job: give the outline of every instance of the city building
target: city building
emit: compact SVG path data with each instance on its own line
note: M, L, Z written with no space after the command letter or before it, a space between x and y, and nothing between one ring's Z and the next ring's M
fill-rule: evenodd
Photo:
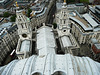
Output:
M95 5L100 5L100 0L94 0L93 3Z
M13 0L0 0L0 8L6 8L12 4L13 2Z
M0 34L0 53L1 51L0 58L0 65L3 65L1 64L5 61L4 60L9 53L13 51L12 50L16 48L19 36L18 38L17 28L18 30L17 25L15 25L7 28L2 28L1 27ZM2 26L3 27L4 23ZM5 25L7 25L6 23ZM4 27L5 27L5 26L4 25Z
M6 12L8 11L5 9L1 9L0 7L0 15L3 15L5 11Z
M31 23L33 30L36 26L38 29L41 25L42 27L42 23L47 23L50 16L49 14L51 14L49 12L51 11L52 7L55 3L55 0L45 0L47 1L43 0L38 1L40 0L36 0L35 2L36 4L35 5L31 7L32 11L31 16Z
M98 61L100 60L100 42L97 42L99 41L95 38L92 38L91 41L91 46L90 44L91 51L90 49L93 59L94 59Z
M99 28L100 24L99 23L95 21L93 17L89 14L87 13L82 15L80 14L76 11L74 13L73 11L73 16L72 16L69 18L71 22L71 29L72 27L71 32L75 37L76 39L79 43L80 44L91 44L90 41L92 38L96 38L100 43L100 26Z
M96 5L95 7L91 7L90 5L89 10L89 15L90 13L99 24L100 22L100 5Z
M73 4L70 4L66 5L67 8L69 12L76 11L77 11L81 14L85 13L87 8L86 7L83 3L77 3ZM56 4L57 12L61 10L62 8L63 3L61 3L57 2Z
M18 3L19 7L24 7L30 4L30 1L28 0L14 0Z
M81 14L85 13L87 8L86 7L83 3L74 3L76 4L71 4L67 5L68 10L72 12L73 11L77 11Z

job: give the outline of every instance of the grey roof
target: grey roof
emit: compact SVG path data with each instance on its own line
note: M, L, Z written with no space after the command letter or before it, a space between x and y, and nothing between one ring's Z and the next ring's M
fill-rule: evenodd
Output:
M97 39L96 38L92 38L91 41L94 43L98 43Z
M94 14L95 12L94 8L89 8L89 10L93 12Z
M99 25L96 21L91 18L89 14L85 14L82 16L86 19L84 20L87 20L92 27L97 27Z
M100 49L100 43L96 43L95 45L97 49Z
M100 14L100 10L96 9L95 10L96 12Z
M62 37L61 38L64 48L65 47L73 46L72 45L70 38L68 36L64 36Z
M45 26L41 27L43 28L38 29L37 34L38 32L37 37L37 48L39 52L39 55L45 55L49 53L51 54L55 54L55 47L56 47L54 35L52 31L53 31L52 28Z
M82 3L77 3L74 5L79 6L84 6L84 4Z
M73 17L71 17L69 18L81 25L81 27L85 30L93 30L93 28L91 27L86 27L82 22L77 19Z
M7 0L0 0L0 4L1 3L5 1Z
M12 22L7 22L9 23L5 23L1 25L0 24L0 28L10 28L12 24Z
M99 5L94 6L100 10L100 5Z
M44 11L40 11L38 15L35 16L38 17L44 14L45 14L45 13L47 9L46 7L42 10ZM35 14L37 13L36 11Z
M61 9L63 4L61 3L56 3L57 10Z
M22 41L21 45L20 52L25 52L23 51L28 52L30 51L31 42L29 40L25 40L23 41Z
M8 10L5 9L0 9L0 12L4 12Z
M7 67L0 67L0 73L1 73L0 75L35 75L33 74L37 73L41 75L52 75L58 72L59 72L63 75L99 75L100 73L100 63L94 61L88 57L80 57L74 56L70 54L60 55L50 54L48 54L44 56L38 56L34 55L28 58L20 60L15 60L11 62L7 65L5 66Z

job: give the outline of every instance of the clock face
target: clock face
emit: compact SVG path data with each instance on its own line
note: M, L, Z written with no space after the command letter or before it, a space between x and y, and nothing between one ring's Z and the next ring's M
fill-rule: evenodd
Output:
M63 30L63 32L66 32L66 30Z
M27 34L22 34L22 37L25 38L27 37Z

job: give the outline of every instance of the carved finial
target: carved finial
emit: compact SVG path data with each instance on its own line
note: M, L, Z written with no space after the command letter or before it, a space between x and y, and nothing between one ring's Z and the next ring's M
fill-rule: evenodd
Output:
M66 3L66 0L64 0L64 3Z
M17 1L16 3L16 7L18 7Z

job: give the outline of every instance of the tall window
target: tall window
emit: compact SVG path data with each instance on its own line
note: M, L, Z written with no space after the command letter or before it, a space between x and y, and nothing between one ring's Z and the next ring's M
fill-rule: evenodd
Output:
M62 20L60 20L61 25L62 24Z
M64 19L64 25L66 23Z
M24 28L23 25L24 24L21 24L22 28Z

